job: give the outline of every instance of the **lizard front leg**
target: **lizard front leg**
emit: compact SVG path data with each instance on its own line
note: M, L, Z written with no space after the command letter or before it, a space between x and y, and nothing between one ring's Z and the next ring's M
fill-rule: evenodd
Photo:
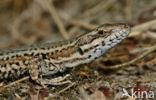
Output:
M41 75L45 77L50 76L52 76L56 74L64 71L66 69L62 69L64 68L60 66L55 64L51 59L51 61L49 60L42 60L41 63L40 69ZM61 85L69 83L72 83L70 82L72 81L68 80L65 79L69 78L70 75L68 74L64 76L58 76L54 78L55 77L48 79L49 78L45 78L43 81L44 84L49 85Z
M39 79L39 62L40 64L39 58L33 58L35 59L31 59L30 62L30 67L29 72L31 79L40 85L44 87L46 87L44 83L40 77Z
M42 79L42 76L48 76L53 75L58 72L59 72L61 71L57 69L59 68L55 66L57 65L53 66L55 64L51 64L51 62L48 62L45 60L37 58L35 58L30 61L31 65L30 63L30 68L29 73L32 80L41 85L44 87L47 87L44 85L62 85L67 83L71 83L71 81L67 80L66 80L69 76L69 74L64 76L59 76L55 78L51 79Z

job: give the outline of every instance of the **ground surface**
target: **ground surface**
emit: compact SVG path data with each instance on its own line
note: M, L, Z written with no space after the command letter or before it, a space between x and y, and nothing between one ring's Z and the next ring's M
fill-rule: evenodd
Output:
M54 0L53 5L51 0L47 1L47 0L1 0L0 3L0 49L17 48L21 46L29 45L61 40L74 37L79 35L90 30L99 25L105 23L127 23L131 25L132 29L129 37L123 42L95 61L91 63L86 65L82 65L74 69L69 70L63 74L65 75L67 73L72 75L68 79L72 83L59 86L49 86L48 88L44 89L27 79L22 79L25 81L19 82L21 79L3 82L0 85L1 86L0 93L0 100L7 99L14 100L21 99L44 100L42 99L71 100L136 100L136 98L147 100L150 98L150 100L156 100L156 31L156 0L92 0ZM123 92L130 95L127 97L122 97ZM14 81L16 84L11 85Z

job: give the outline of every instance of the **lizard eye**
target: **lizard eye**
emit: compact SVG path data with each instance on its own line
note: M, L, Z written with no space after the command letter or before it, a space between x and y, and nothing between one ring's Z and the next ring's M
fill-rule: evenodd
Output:
M102 35L104 33L103 30L99 30L98 33L98 34Z
M84 54L83 50L79 47L78 49L77 47L77 50L81 56L82 55Z

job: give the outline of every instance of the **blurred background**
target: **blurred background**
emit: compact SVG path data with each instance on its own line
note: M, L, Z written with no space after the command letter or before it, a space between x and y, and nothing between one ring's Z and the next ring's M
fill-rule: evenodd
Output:
M29 45L40 42L52 41L56 41L71 38L90 30L97 26L101 24L108 23L127 23L133 26L155 19L156 15L155 9L156 9L156 0L141 0L143 1L137 0L0 0L0 48L7 48L26 45Z
M76 83L70 87L63 91L60 91L69 85L65 85L62 87L58 87L52 92L58 93L55 97L60 98L56 100L121 100L122 89L124 88L130 91L131 88L135 89L134 91L152 91L156 94L156 73L155 75L156 67L156 9L156 0L0 0L0 50L2 49L15 48L28 45L44 43L56 41L65 40L78 36L91 30L99 25L106 23L125 23L129 24L132 28L131 32L128 38L119 45L110 51L102 57L96 61L92 63L76 69L72 71L72 81ZM32 98L38 97L42 100L41 98L48 97L47 94L51 94L45 90L38 90L34 93L33 86L29 86L28 90L25 92L18 92L23 90L23 82L21 87L17 85L18 88L14 89L13 87L8 88L15 91L6 91L1 94L0 95L5 94L2 99L14 97L12 98L16 99L29 98L34 99ZM136 100L129 97L124 100ZM28 97L22 94L30 95ZM50 91L54 88L49 88ZM113 67L118 64L119 66ZM125 63L125 65L119 65Z

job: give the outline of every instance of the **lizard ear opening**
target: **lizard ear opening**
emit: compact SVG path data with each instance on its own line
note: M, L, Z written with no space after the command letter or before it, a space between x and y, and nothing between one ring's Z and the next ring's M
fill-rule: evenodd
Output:
M77 47L77 50L81 56L82 55L84 54L83 50L79 47L78 49Z

